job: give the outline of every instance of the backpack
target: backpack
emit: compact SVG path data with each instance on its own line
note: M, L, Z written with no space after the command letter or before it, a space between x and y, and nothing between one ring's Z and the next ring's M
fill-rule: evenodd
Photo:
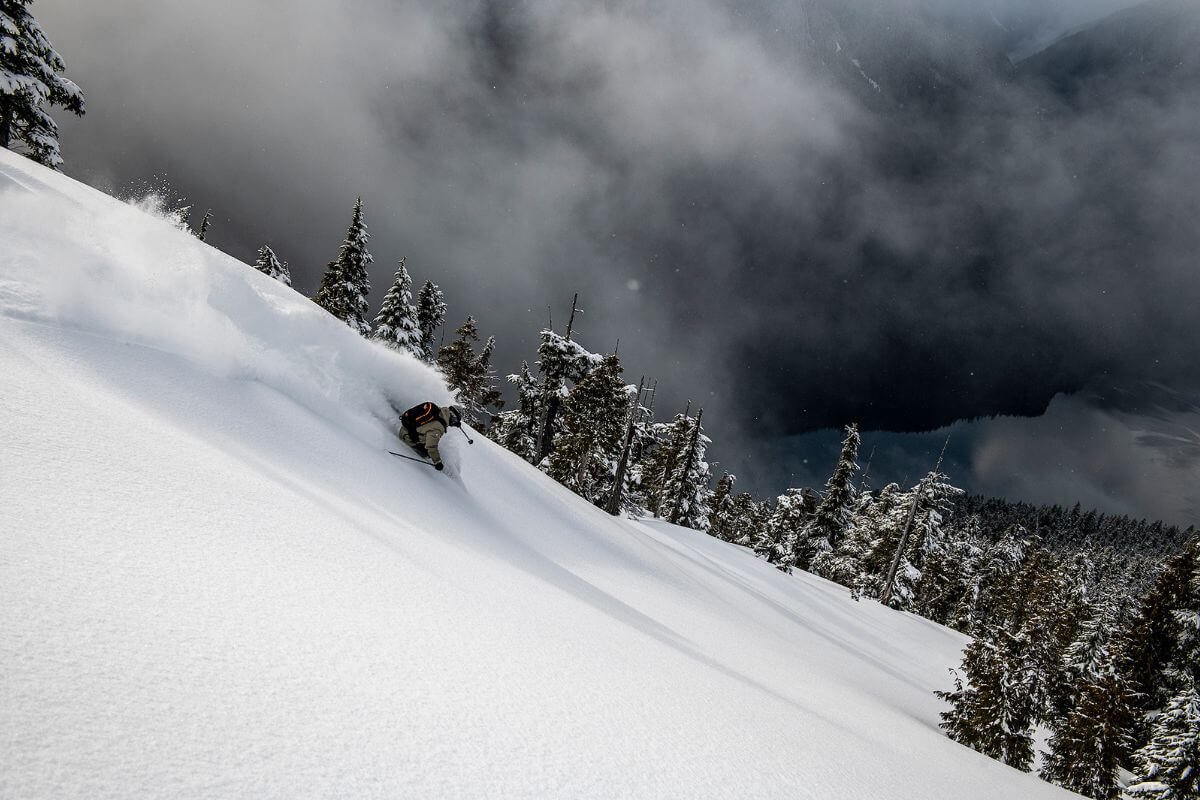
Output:
M417 434L417 428L432 421L440 419L440 407L431 402L425 402L411 408L402 414L400 418L401 424L414 438Z

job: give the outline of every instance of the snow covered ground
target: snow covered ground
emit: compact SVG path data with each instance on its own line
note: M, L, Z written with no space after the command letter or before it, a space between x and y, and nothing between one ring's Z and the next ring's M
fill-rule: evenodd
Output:
M147 214L0 149L0 743L0 798L508 798L1042 798L1074 796L952 743L938 730L935 688L946 688L965 638L924 620L849 599L844 589L807 575L785 576L741 549L669 524L611 519L481 437L472 448L454 431L444 448L461 481L391 456L396 408L447 394L431 370L361 339L303 297Z

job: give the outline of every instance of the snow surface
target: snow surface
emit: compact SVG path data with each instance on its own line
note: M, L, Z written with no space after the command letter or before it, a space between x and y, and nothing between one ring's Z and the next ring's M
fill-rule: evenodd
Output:
M938 731L935 688L945 688L965 638L926 621L849 599L844 589L807 575L785 576L740 548L660 522L615 521L479 436L472 448L453 431L443 445L461 480L391 457L396 408L447 395L437 376L414 360L362 339L299 294L173 228L167 221L0 150L0 594L0 798L327 798L535 797L1044 798L1073 796L961 747Z

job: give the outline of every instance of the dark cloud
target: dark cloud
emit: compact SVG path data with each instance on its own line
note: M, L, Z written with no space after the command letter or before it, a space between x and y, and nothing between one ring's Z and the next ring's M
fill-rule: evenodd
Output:
M977 3L944 0L636 3L468 2L438 5L358 0L334 8L322 3L39 0L36 10L89 98L89 116L63 122L68 171L120 191L156 173L200 207L217 209L214 243L245 259L267 240L290 262L300 288L313 288L342 236L354 196L364 195L377 263L374 280L383 285L402 255L417 279L432 278L446 287L453 319L472 313L500 339L499 364L529 356L552 303L559 321L573 291L584 297L583 341L597 350L620 344L630 371L660 378L662 409L691 397L709 407L719 457L739 468L768 436L803 433L857 420L869 429L922 430L993 414L1040 414L1059 393L1081 390L1103 375L1119 383L1200 384L1189 350L1200 332L1193 253L1200 249L1200 167L1196 92L1168 73L1157 94L1122 73L1068 92L1032 69L1010 69L1008 58L1127 3L1035 0ZM761 486L781 489L783 470L763 471Z

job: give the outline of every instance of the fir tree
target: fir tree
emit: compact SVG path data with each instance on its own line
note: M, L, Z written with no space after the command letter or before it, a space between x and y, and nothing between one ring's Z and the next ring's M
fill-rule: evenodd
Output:
M456 331L455 339L438 350L438 364L449 386L456 394L464 409L466 421L478 427L490 407L498 407L502 402L501 396L494 383L490 368L490 359L495 340L490 337L478 355L474 352L474 345L480 340L474 318L469 316Z
M947 536L944 546L931 554L923 570L922 577L915 589L918 598L917 611L923 616L941 624L949 624L956 607L977 567L982 550L972 533L972 526L969 520L967 525L951 530Z
M648 441L643 448L642 475L642 488L646 498L646 507L650 513L660 517L670 513L670 506L663 507L666 485L675 468L675 461L684 448L691 429L690 402L685 412L676 415L672 422L653 423L650 427Z
M624 510L636 517L645 513L635 492L630 490L636 490L636 464L634 455L638 437L637 428L643 410L640 405L644 387L643 377L635 391L632 386L627 387L628 400L624 423L625 430L622 439L622 444L605 507L609 514L616 516Z
M1150 742L1136 752L1133 757L1140 780L1128 787L1127 796L1139 800L1200 800L1200 696L1195 687L1189 687L1172 698L1163 712L1155 718Z
M873 523L872 512L876 500L869 491L858 494L845 531L838 545L834 550L816 554L809 568L813 573L851 588L853 598L858 599L859 590L869 579L866 573L866 564L878 531Z
M1059 679L1063 688L1055 700L1056 716L1064 717L1077 705L1082 687L1097 681L1102 673L1113 661L1111 642L1116 610L1110 602L1103 602L1094 608L1091 616L1083 622L1075 638L1065 649Z
M46 112L46 107L58 106L81 117L85 111L84 99L80 87L60 74L66 70L65 63L28 9L32 0L0 0L0 147L11 148L19 144L31 159L57 170L63 162L60 151L57 124Z
M201 242L205 241L212 219L212 212L210 208L208 211L207 209L204 217L203 217L201 226L199 231L197 237Z
M417 310L417 320L420 336L419 345L423 360L431 364L436 363L436 351L435 344L438 330L444 323L447 309L443 294L438 286L428 279L423 285L418 295Z
M765 535L761 544L762 550L759 555L782 571L790 573L795 565L798 539L812 513L808 495L798 489L788 489L785 494L778 497L773 511L765 527Z
M888 605L903 610L914 610L918 604L920 592L935 595L943 591L951 578L945 559L947 547L944 517L952 498L963 492L951 485L945 475L931 471L910 493L909 504L916 503L907 542L903 547L888 598ZM934 570L927 576L924 572L932 559Z
M737 477L726 471L718 481L709 503L709 520L707 532L714 537L729 541L728 537L734 521L732 517L733 507L733 490Z
M481 411L489 414L493 421L505 404L502 392L499 387L496 376L491 364L496 344L495 337L489 336L480 352L478 359L477 369L481 377L481 388L475 402Z
M1174 694L1193 687L1200 686L1200 558L1193 566L1192 576L1181 600L1180 606L1174 610L1173 614L1178 630L1174 656L1168 664L1165 674L1166 684Z
M880 490L877 497L858 503L853 522L855 536L866 556L859 556L861 567L858 581L854 587L855 594L876 597L881 595L884 580L894 557L908 513L910 504L907 493L903 492L897 484L891 483Z
M1048 751L1040 774L1043 779L1097 800L1115 800L1120 796L1119 771L1131 754L1134 697L1126 682L1110 664L1097 677L1082 688L1075 708L1064 718L1054 720Z
M951 708L942 714L942 726L951 738L982 753L1023 771L1029 771L1033 758L1032 728L1034 713L1030 690L1031 678L1020 655L1029 642L1024 636L998 631L993 636L976 638L966 649L962 666L968 685L955 673L955 691L937 693L939 697L951 703Z
M572 330L569 325L567 335L560 335L548 329L542 331L538 354L538 364L542 377L542 396L539 404L543 415L538 432L538 445L539 463L552 452L555 438L561 429L561 421L558 414L562 401L566 398L571 384L578 381L600 362L601 356L590 352L571 339Z
M323 277L321 286L312 300L365 337L370 333L370 325L367 319L370 284L367 269L373 258L368 250L369 237L363 217L361 197L354 204L353 216L346 237L335 260L330 262Z
M854 503L855 493L853 482L854 474L858 469L856 461L860 439L856 424L846 426L846 434L835 470L828 481L820 503L802 534L797 549L797 567L808 569L813 560L820 554L834 551L846 529Z
M731 518L726 535L728 541L741 546L754 548L757 540L762 532L766 530L766 522L768 515L762 505L756 502L751 494L747 492L742 492L734 496L730 514Z
M522 360L520 372L508 376L507 380L517 388L517 407L500 415L488 435L509 450L528 462L533 463L536 456L536 438L535 427L540 417L538 410L539 388L537 383L530 373L528 363Z
M255 266L262 273L290 287L293 283L288 266L285 262L281 262L271 248L267 245L263 245L259 250Z
M629 463L626 475L623 505L628 513L635 516L643 516L648 513L652 491L647 477L652 470L647 456L652 453L657 442L655 435L656 424L653 419L653 399L647 407L639 402L635 402L629 451ZM653 398L654 389L647 393Z
M1045 722L1051 722L1062 715L1057 714L1053 701L1062 694L1064 654L1072 643L1069 629L1058 626L1063 610L1066 587L1059 570L1059 564L1047 550L1040 548L1029 557L1011 599L1016 601L1012 611L1004 615L1002 624L1021 629L1030 644L1022 655L1032 677L1030 690L1036 718Z
M417 358L424 358L416 308L414 308L411 292L412 281L405 267L405 259L401 258L393 283L385 296L378 315L374 322L372 338L383 343L392 349L410 354Z
M708 520L706 513L710 491L709 485L711 478L709 466L705 459L707 446L710 441L703 433L701 420L704 409L700 409L692 425L685 447L674 459L675 466L663 489L663 498L659 508L670 507L669 522L702 531L706 529Z
M550 458L548 475L593 503L599 500L611 489L625 425L625 413L629 398L628 388L621 379L622 370L618 358L610 354L579 380L570 391L563 405L562 430Z
M953 627L965 633L971 634L980 626L992 622L1008 594L1014 577L1024 563L1029 549L1028 531L1020 525L1013 525L1006 529L999 541L986 551L981 560L981 567L968 584L967 589L957 605L952 622Z
M1186 636L1184 622L1186 618L1177 613L1187 608L1191 595L1195 571L1200 564L1200 540L1194 540L1182 552L1167 561L1159 571L1151 587L1142 598L1137 611L1129 627L1124 664L1131 689L1138 695L1138 711L1147 712L1162 708L1178 687L1173 685L1172 674L1181 674L1180 647ZM1144 744L1147 730L1138 731L1138 744Z

